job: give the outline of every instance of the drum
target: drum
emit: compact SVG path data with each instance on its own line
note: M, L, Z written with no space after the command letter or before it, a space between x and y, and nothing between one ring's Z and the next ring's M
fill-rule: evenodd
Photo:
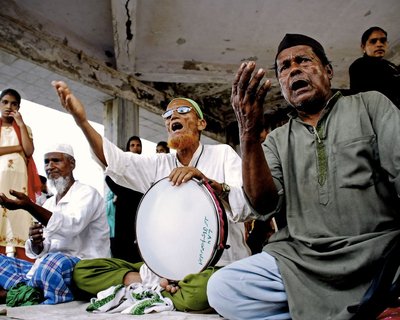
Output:
M168 178L163 178L154 184L143 197L138 207L136 219L136 233L139 250L143 260L152 271L159 276L174 281L179 281L189 274L198 273L218 262L226 245L228 226L226 215L223 206L208 184L195 179L193 179L178 186L172 186Z

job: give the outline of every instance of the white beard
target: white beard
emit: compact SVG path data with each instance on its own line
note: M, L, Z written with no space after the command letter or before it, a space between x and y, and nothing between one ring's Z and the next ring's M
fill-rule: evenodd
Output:
M48 179L49 187L57 192L54 193L62 195L66 190L69 185L71 179L70 178L70 177L59 177L55 179Z

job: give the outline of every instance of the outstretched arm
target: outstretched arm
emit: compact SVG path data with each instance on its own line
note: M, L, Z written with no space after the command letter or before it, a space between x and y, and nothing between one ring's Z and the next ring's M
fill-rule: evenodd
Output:
M60 99L61 104L67 112L68 112L72 115L76 123L80 128L84 134L90 145L94 153L101 162L107 167L107 164L103 150L103 139L101 135L91 126L87 118L86 113L84 107L80 101L73 95L70 89L67 84L61 81L53 81L52 84L56 90L58 95Z
M263 104L267 93L271 85L268 80L262 84L261 81L265 74L264 70L260 69L253 75L255 68L255 62L248 62L241 65L237 72L233 82L232 88L231 103L235 113L238 122L241 148L243 184L244 190L254 208L260 213L266 213L271 211L276 208L278 197L277 191L261 145L262 140L263 122Z
M47 226L48 222L52 215L52 212L32 202L30 198L22 192L18 192L14 190L10 190L10 194L16 198L14 199L9 198L2 193L0 193L0 205L7 208L7 209L12 210L22 209L27 211L36 219L43 225Z

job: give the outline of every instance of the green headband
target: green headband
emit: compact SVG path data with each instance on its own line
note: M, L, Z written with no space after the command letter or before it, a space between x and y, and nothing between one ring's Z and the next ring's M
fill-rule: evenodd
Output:
M200 119L204 119L203 113L199 105L193 100L188 98L180 97L179 98L175 98L169 102L171 103L176 100L184 100L190 103L194 108L197 114Z

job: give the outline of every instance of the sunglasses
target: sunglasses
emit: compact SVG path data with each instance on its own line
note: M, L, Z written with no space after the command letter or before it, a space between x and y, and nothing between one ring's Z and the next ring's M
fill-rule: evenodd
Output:
M381 37L383 38L373 38L368 41L370 43L374 45L375 44L379 41L383 44L385 44L387 42L387 38L385 37Z
M163 119L169 119L172 115L174 111L178 112L180 114L184 114L189 113L192 109L192 107L188 106L179 106L179 107L172 109L170 109L166 111L162 114Z

